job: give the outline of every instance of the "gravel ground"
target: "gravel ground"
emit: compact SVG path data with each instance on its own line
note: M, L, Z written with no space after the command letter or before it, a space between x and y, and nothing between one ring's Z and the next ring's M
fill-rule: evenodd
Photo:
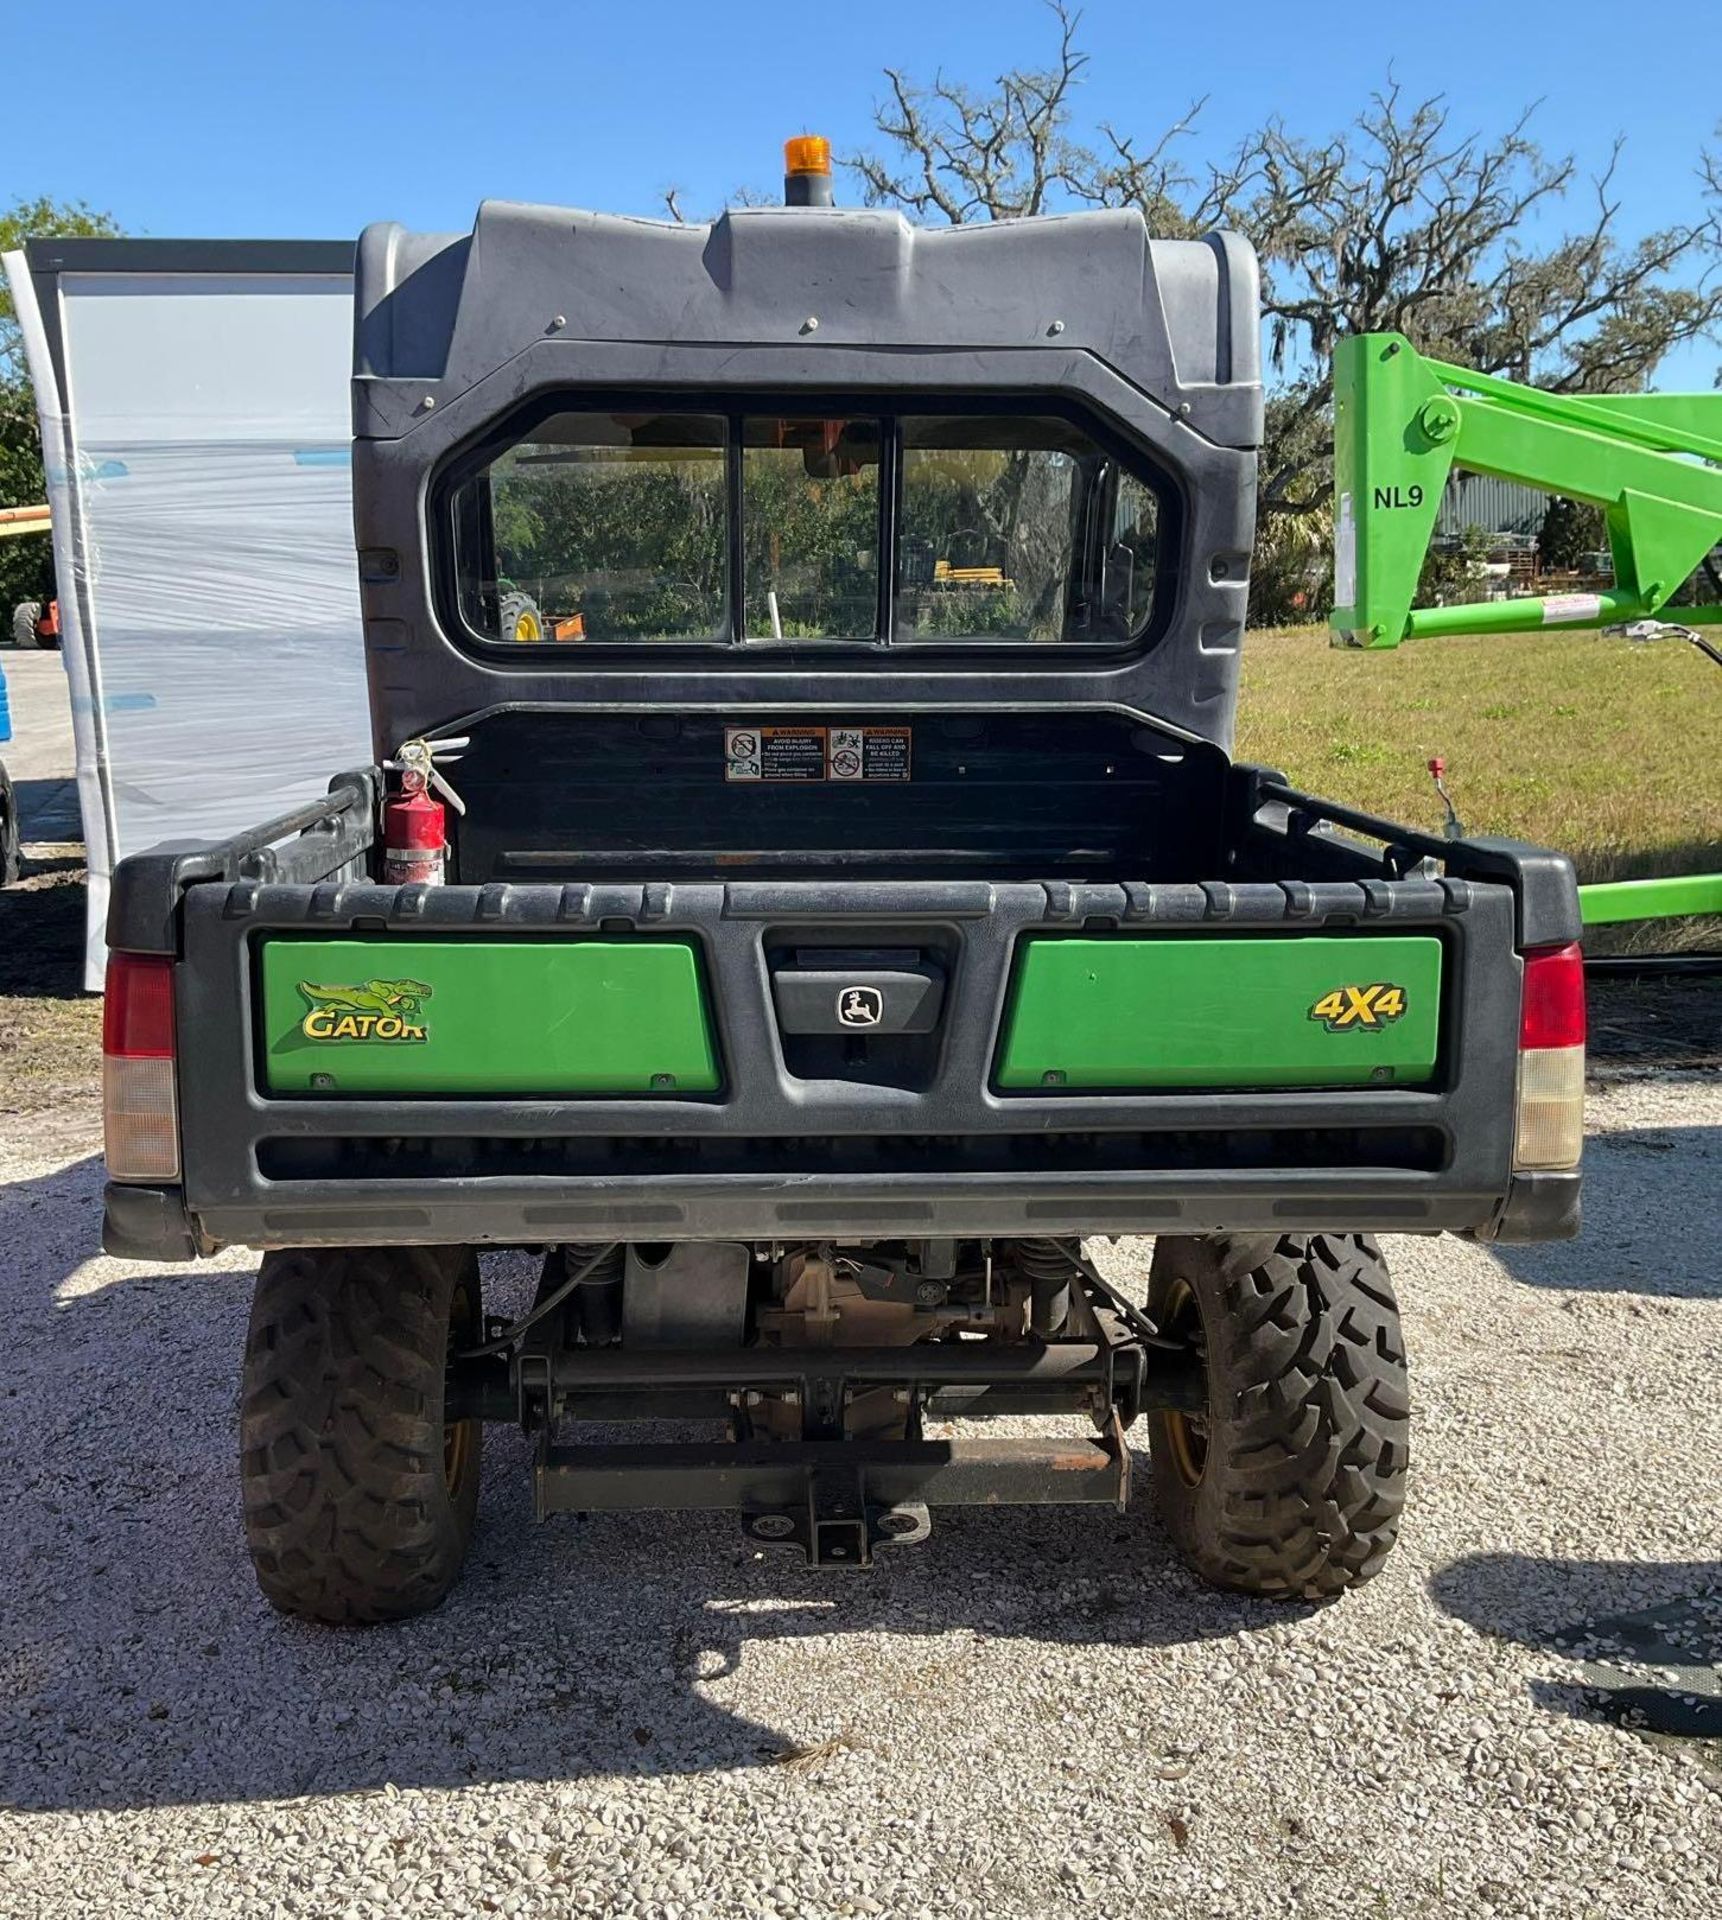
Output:
M748 1548L721 1518L645 1515L532 1525L525 1443L492 1428L481 1530L466 1583L438 1615L394 1630L325 1631L272 1616L253 1587L238 1526L234 1402L253 1260L157 1271L94 1257L100 1180L87 1108L0 1145L8 1380L0 1401L5 1560L0 1572L0 1911L7 1915L724 1915L1381 1914L1715 1915L1722 1903L1722 1777L1715 1743L1635 1733L1597 1714L1580 1685L1596 1622L1678 1598L1720 1599L1722 1084L1713 1078L1629 1080L1595 1098L1587 1232L1574 1246L1491 1251L1449 1240L1389 1243L1408 1322L1417 1408L1413 1488L1403 1545L1375 1584L1331 1607L1288 1611L1202 1591L1176 1565L1151 1513L978 1512L940 1517L932 1541L861 1577L819 1577ZM502 1309L530 1282L521 1259L497 1261L492 1299ZM1105 1256L1114 1272L1144 1278L1148 1245L1128 1241Z

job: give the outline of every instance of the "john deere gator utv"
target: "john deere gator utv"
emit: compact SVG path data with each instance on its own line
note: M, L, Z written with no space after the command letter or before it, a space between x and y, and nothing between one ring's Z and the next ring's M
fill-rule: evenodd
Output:
M925 1536L930 1507L1030 1501L1124 1505L1141 1420L1165 1527L1203 1576L1261 1595L1328 1596L1374 1574L1394 1540L1406 1474L1406 1360L1377 1230L1538 1239L1576 1230L1583 1052L1576 890L1563 858L1511 842L1435 838L1316 799L1230 757L1262 418L1255 262L1236 238L1156 242L1133 210L922 232L892 212L833 210L817 155L798 154L786 207L737 210L701 228L494 203L458 238L371 227L357 254L354 492L377 765L335 776L327 797L225 843L134 856L115 877L106 1041L109 1251L159 1261L242 1243L265 1250L244 1371L244 1519L261 1586L283 1609L336 1621L410 1615L450 1590L473 1530L483 1424L509 1421L535 1436L537 1511L730 1508L750 1537L844 1568ZM537 1302L506 1323L483 1311L478 1251L540 1252ZM1103 1279L1083 1240L1156 1236L1145 1301ZM514 643L502 607L518 591L578 638L557 648ZM1063 1416L1057 1438L986 1437L995 1414ZM618 1443L616 1422L689 1421L684 1440Z

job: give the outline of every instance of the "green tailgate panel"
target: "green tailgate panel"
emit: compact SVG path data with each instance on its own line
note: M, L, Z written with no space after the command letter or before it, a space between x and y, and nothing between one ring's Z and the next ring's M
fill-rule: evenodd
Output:
M698 953L691 943L675 941L307 939L280 936L261 947L262 1025L266 1091L398 1095L549 1095L713 1092L721 1085Z
M1434 936L1307 937L1036 938L1019 948L995 1083L1003 1090L1066 1086L1091 1089L1333 1087L1424 1083L1433 1077L1439 1038L1442 949Z

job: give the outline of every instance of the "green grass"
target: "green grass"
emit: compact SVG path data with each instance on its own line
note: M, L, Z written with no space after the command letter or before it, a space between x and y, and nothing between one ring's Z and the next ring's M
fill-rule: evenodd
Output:
M1448 786L1468 832L1511 835L1558 848L1572 856L1582 881L1722 870L1722 671L1690 645L1673 639L1642 643L1582 631L1423 640L1375 653L1332 649L1320 629L1246 635L1237 749L1239 757L1277 766L1311 792L1437 831L1443 815L1425 764L1435 754L1446 758Z

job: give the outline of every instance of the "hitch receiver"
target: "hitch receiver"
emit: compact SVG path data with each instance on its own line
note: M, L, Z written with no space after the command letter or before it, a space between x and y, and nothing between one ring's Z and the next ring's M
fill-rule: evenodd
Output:
M830 1440L783 1442L563 1445L542 1439L535 1478L537 1514L647 1509L739 1511L746 1535L760 1545L799 1545L813 1567L867 1567L878 1547L918 1544L930 1531L928 1507L1069 1504L1124 1506L1129 1494L1129 1455L1117 1424L1109 1435L1090 1439Z

